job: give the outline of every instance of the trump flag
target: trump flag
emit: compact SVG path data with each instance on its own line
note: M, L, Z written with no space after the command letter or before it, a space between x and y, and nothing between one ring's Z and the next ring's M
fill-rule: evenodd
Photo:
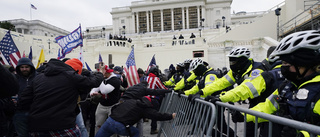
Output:
M19 60L21 58L20 53L13 40L10 33L10 30L9 30L0 42L0 47L1 61L2 64L13 65L11 66L16 67Z
M79 27L68 35L64 36L60 36L55 38L56 42L58 43L62 50L61 51L61 56L57 58L61 59L64 58L66 54L70 53L73 49L83 45L83 42L81 30L81 26L79 26Z

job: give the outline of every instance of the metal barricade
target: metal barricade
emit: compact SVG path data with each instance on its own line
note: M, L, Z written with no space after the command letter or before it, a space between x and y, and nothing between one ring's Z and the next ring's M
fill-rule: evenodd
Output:
M215 106L211 103L200 99L196 99L195 103L193 104L188 100L187 96L183 95L182 94L180 98L177 93L170 93L165 96L162 102L162 104L160 108L160 112L177 113L175 120L161 122L160 133L159 131L158 137L162 136L169 137L178 137L197 136L202 137L207 136L211 136L216 114Z
M239 135L238 133L238 136L246 137L246 131L245 133L246 127L246 123L231 123L235 126L231 126L230 121L230 114L231 110L234 110L242 112L246 115L249 114L255 116L255 133L255 137L257 137L259 132L258 127L258 118L262 118L267 120L270 122L267 122L269 127L268 128L268 137L272 137L272 127L276 122L276 124L288 126L299 130L304 130L310 133L310 137L314 137L316 135L320 135L320 127L318 126L302 122L281 117L260 112L241 107L233 105L227 104L229 103L216 102L216 106L220 106L225 108L228 109L227 113L225 113L228 117L228 126L229 126L235 129L236 132L237 126L238 124L243 125L243 131L244 129L243 135ZM244 121L246 121L246 117L244 117Z
M237 111L241 112L245 115L249 114L255 116L254 131L254 136L258 137L260 131L258 123L258 118L262 118L269 121L265 122L267 126L268 137L272 137L272 130L274 125L283 125L291 127L296 129L301 130L307 131L310 135L310 137L315 137L316 135L320 135L320 127L315 125L310 124L285 118L256 111L248 109L247 106L232 105L227 103L217 102L215 106L212 103L204 101L203 99L196 99L194 104L187 100L187 96L183 95L182 94L180 98L177 93L168 93L163 100L160 108L160 112L177 113L175 120L161 122L160 133L159 131L158 137L162 136L167 137L185 137L189 136L196 137L200 136L201 137L205 136L220 137L224 136L233 137L230 130L234 130L234 136L243 137L247 136L246 130L247 124L246 122L236 123L232 122L231 117L231 111ZM228 127L227 132L220 133L223 123ZM225 120L226 123L220 122L219 124L218 118L221 122ZM246 117L244 117L244 121L246 121ZM221 113L220 115L217 113Z

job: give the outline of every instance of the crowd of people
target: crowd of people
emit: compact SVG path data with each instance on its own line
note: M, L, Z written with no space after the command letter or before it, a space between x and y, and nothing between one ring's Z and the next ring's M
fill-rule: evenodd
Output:
M118 35L120 36L116 35L112 36L113 35L109 34L109 42L106 44L109 46L121 46L125 47L127 42L130 43L132 42L132 39L130 38L125 37L127 36ZM112 40L116 40L117 41L112 41Z
M214 104L218 101L231 103L248 100L250 109L291 119L316 125L320 124L320 72L320 32L313 30L293 33L282 39L279 45L270 47L265 60L259 61L250 58L251 52L247 47L234 47L228 55L230 71L226 67L213 69L209 63L199 58L189 59L170 65L166 74L162 73L155 64L146 71L138 67L140 83L129 87L122 67L111 64L106 65L100 61L97 71L91 72L82 68L82 63L77 59L51 59L38 71L28 58L21 58L15 69L9 66L0 65L1 84L0 103L0 136L39 137L51 136L66 137L108 137L115 134L124 136L143 137L143 122L151 119L150 134L158 134L157 121L170 120L176 118L176 113L160 113L159 109L166 93L175 92L181 97L183 93L193 105L196 100L201 98ZM273 124L271 136L276 137L296 137L309 136L308 132L293 128L287 125ZM246 122L246 137L255 137L255 116L243 114L237 111L232 111L232 122ZM223 114L224 109L219 108L217 114L218 119L216 123L219 136L236 136L234 130L227 125ZM264 137L269 136L268 128L270 127L267 120L259 118L259 136ZM88 126L91 131L86 131Z

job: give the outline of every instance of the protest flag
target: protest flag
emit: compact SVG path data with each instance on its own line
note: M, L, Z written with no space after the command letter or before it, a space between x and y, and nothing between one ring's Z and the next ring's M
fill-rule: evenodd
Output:
M1 41L0 42L0 54L1 58L2 58L0 62L3 64L9 65L13 65L11 66L16 67L20 58L21 58L20 53L13 40L10 33L10 29L5 35Z
M126 62L126 67L124 67L124 71L125 71L128 82L128 87L132 86L136 84L140 83L139 76L137 72L135 61L134 52L134 48L132 48L132 51L130 53Z

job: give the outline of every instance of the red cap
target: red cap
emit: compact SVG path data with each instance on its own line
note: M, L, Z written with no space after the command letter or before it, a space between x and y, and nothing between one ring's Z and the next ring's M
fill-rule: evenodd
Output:
M105 65L105 69L106 73L110 73L113 72L113 69L110 69L109 66Z
M151 98L148 96L143 96L146 98L151 102Z

